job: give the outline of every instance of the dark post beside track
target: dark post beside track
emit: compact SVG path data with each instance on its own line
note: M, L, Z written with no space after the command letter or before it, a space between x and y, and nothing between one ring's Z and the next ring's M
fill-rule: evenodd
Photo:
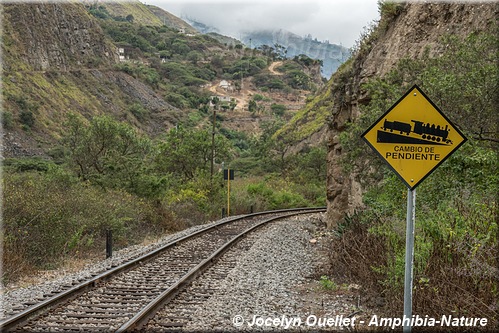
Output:
M112 236L112 232L111 230L107 230L106 233L106 259L112 257L112 249L113 245Z

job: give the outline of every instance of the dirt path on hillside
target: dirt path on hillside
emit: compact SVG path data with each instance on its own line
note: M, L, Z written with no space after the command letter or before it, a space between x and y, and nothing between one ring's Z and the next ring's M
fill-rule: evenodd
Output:
M283 75L283 73L275 71L275 67L278 67L282 65L284 63L281 61L275 61L268 68L271 73L275 75Z
M208 90L214 93L214 94L218 94L217 88L219 84L220 81L217 81L213 84L212 84Z

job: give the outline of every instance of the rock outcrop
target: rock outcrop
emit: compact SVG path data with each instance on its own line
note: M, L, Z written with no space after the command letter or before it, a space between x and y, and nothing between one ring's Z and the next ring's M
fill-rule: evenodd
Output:
M362 89L362 84L371 78L384 76L403 58L420 58L427 47L430 47L430 56L438 56L440 49L439 42L444 35L451 34L462 36L466 36L473 32L486 30L497 21L499 4L495 2L481 3L433 3L413 2L399 5L396 13L392 13L391 17L383 17L374 32L377 36L366 49L358 52L353 61L333 76L331 88L334 102L332 113L329 124L327 194L328 214L328 227L333 227L343 218L358 208L362 206L362 188L355 180L353 175L346 174L342 169L340 159L343 153L339 138L347 123L358 118L360 105L366 105L369 101L369 96Z
M67 70L89 66L108 66L118 61L117 49L106 40L101 28L90 16L81 4L59 2L55 3L31 4L27 5L9 4L3 6L6 42L16 44L16 48L5 47L6 59L9 60L8 53L15 51L18 57L14 63L6 60L4 70L15 70L18 62L30 65L32 70Z

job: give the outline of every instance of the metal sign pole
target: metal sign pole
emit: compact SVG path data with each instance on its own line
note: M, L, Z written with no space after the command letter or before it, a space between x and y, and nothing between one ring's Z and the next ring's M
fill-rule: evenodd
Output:
M404 316L403 321L404 325L403 330L404 333L411 333L412 304L413 269L414 247L414 236L415 216L415 212L416 190L408 189L407 200L406 236L405 263L404 299Z

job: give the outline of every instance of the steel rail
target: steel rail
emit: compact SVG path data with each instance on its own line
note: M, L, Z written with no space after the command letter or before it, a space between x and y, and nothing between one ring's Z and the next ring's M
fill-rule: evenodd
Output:
M207 226L192 233L173 240L158 248L137 258L131 260L95 276L79 284L57 294L20 312L17 314L0 321L0 331L8 331L18 326L27 321L31 318L40 314L50 308L67 300L72 299L92 288L118 274L127 271L152 259L169 248L189 239L203 234L210 230L229 223L257 216L282 213L303 211L303 213L308 213L325 211L326 207L317 207L313 208L301 208L285 209L253 213L235 217ZM291 214L287 216L297 215Z
M158 309L171 299L187 285L202 273L233 245L240 239L256 229L270 222L281 219L302 214L307 214L324 211L324 209L317 209L319 210L309 211L297 212L270 218L263 221L237 235L223 245L186 274L170 287L158 296L127 322L120 327L116 332L124 332L139 328L156 313Z

